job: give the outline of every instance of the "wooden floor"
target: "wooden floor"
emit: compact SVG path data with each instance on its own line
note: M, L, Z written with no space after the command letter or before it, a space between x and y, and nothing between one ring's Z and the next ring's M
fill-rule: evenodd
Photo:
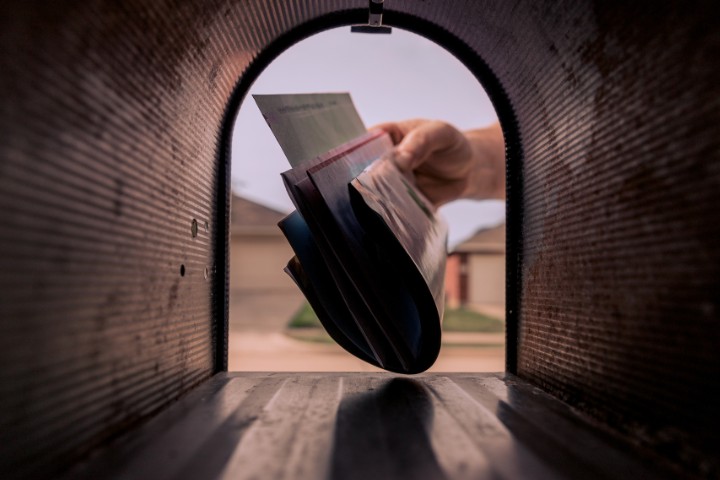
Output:
M430 374L408 377L387 374L231 373L214 377L135 433L119 441L73 472L72 477L96 478L279 479L469 479L500 478L513 479L662 478L669 475L657 467L654 460L638 452L610 434L589 425L560 402L512 376L504 374Z

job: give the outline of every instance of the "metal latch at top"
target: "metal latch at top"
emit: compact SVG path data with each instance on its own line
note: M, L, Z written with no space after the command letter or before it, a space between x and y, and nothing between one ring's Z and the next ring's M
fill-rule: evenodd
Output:
M383 26L382 24L382 20L384 4L384 0L369 0L369 4L368 23L365 25L355 25L351 27L351 32L356 33L377 33L388 34L392 32L391 27Z

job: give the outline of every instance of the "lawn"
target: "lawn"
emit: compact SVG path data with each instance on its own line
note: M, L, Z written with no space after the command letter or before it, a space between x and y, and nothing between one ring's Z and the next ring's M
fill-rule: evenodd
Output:
M446 309L443 321L443 331L450 332L473 332L496 333L503 332L505 327L504 322L497 318L481 314L473 311L460 308L461 309ZM322 328L320 322L309 304L305 303L290 321L288 325L288 329L303 329Z
M289 329L318 328L323 328L318 318L308 303L306 301L287 325Z
M472 332L497 333L505 331L505 322L501 319L462 308L457 309L446 309L443 320L443 331L450 332Z

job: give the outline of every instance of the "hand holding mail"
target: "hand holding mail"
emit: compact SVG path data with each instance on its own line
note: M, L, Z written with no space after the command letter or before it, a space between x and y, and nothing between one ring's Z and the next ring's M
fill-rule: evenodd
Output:
M402 171L414 174L416 185L437 207L456 199L505 199L505 167L503 134L498 123L486 128L462 132L448 123L436 120L414 119L398 122L383 123L375 127L388 132L396 146L390 156Z

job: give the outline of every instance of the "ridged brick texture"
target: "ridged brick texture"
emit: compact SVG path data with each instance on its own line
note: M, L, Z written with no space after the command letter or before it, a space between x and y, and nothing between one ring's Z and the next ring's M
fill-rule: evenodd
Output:
M277 35L304 20L337 6L309 6L286 11L271 2L177 1L114 1L2 2L0 20L0 202L3 229L0 242L0 478L50 476L83 457L96 446L125 431L225 367L225 258L228 207L223 128L232 90L255 55Z
M40 476L60 472L98 446L153 414L217 371L226 363L227 136L233 113L251 79L282 45L321 28L365 20L367 1L75 1L38 3L16 0L0 4L0 211L3 215L0 254L0 472ZM508 150L508 369L644 445L702 473L717 472L719 396L711 387L719 375L720 228L716 211L720 193L719 21L713 2L490 2L387 0L385 21L428 35L459 55L488 88L504 127Z

